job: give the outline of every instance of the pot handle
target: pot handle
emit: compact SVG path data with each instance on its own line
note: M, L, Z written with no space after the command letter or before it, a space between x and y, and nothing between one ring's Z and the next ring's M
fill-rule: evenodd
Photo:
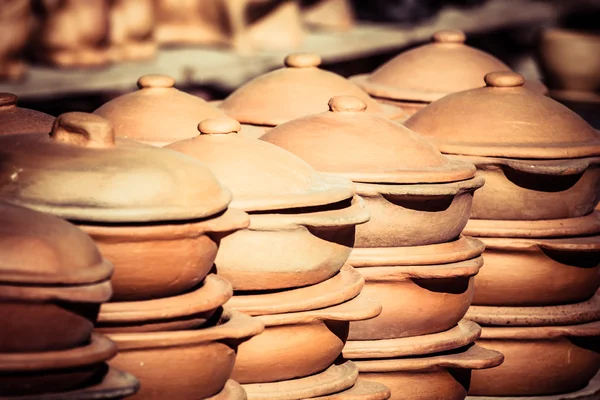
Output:
M50 136L51 139L61 143L75 146L91 148L111 148L115 146L115 138L114 131L110 122L104 118L94 114L79 112L70 112L60 115L55 121Z
M483 259L480 255L479 257L456 263L435 265L413 266L385 267L375 267L361 268L360 271L367 282L385 282L412 279L440 279L464 277L469 277L476 276L483 264Z
M363 196L376 196L380 195L399 196L405 196L409 195L416 196L455 196L462 193L476 190L484 185L485 179L480 174L476 174L473 178L463 181L446 183L421 185L422 184L391 185L355 183L357 194Z
M452 354L446 354L434 357L435 366L449 368L472 369L484 369L496 367L504 361L504 355L498 351L487 349L476 344L474 344L463 352Z
M250 219L248 214L241 210L233 208L228 208L224 213L217 217L209 219L199 224L199 228L203 229L207 232L218 233L230 232L246 228L250 225Z
M600 157L589 157L585 158L580 158L565 160L549 160L543 161L537 160L533 162L528 160L493 158L486 159L482 158L477 158L476 165L483 165L487 164L496 165L503 165L520 172L542 175L548 175L563 176L580 174L586 170L590 165L600 163Z

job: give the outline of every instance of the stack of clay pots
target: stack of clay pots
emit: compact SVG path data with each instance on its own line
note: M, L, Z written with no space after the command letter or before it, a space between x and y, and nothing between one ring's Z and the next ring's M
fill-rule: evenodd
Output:
M107 366L106 362L117 354L117 346L104 335L92 332L101 304L109 299L112 293L110 279L113 269L112 264L102 257L90 237L72 225L56 217L0 202L0 317L0 397L18 400L31 399L121 399L134 394L138 388L138 381L128 374Z
M377 318L350 323L349 338L343 352L344 356L355 361L364 379L383 383L391 389L393 399L458 399L466 397L471 370L498 366L502 361L502 354L473 345L481 330L475 323L462 320L473 298L473 279L482 265L483 242L460 235L469 217L474 192L485 183L472 164L447 158L423 138L401 125L368 112L368 105L358 97L337 95L328 102L330 111L297 119L280 125L266 133L260 140L275 144L299 156L318 170L329 175L352 179L358 193L364 200L371 217L369 222L357 227L355 247L349 261L365 277L366 285L361 295L381 302L384 310Z
M600 178L600 139L595 130L573 112L556 102L523 87L524 79L514 72L494 72L485 76L486 87L453 94L432 103L405 122L406 126L432 140L439 149L453 158L473 163L486 180L485 186L475 194L471 218L464 232L478 237L486 244L485 265L475 281L475 297L466 317L484 326L479 344L500 351L505 355L505 362L499 368L475 372L472 377L470 394L481 396L545 396L549 399L583 398L579 394L561 395L583 389L600 369L599 339L600 335L600 304L597 292L600 285L600 219L594 208L598 201ZM597 378L585 391L600 391Z
M232 196L202 163L173 151L115 138L110 122L100 116L82 113L68 113L58 117L50 134L40 133L0 136L0 158L4 161L0 170L0 196L4 201L60 216L71 221L91 236L104 257L112 262L115 268L112 280L114 291L111 301L101 307L96 328L112 339L118 345L119 353L109 364L134 374L141 382L139 397L145 399L186 398L203 399L231 390L232 383L225 386L232 372L238 344L263 331L262 322L221 306L231 297L232 289L228 282L211 272L220 240L238 229L248 227L248 216L243 212L227 208Z

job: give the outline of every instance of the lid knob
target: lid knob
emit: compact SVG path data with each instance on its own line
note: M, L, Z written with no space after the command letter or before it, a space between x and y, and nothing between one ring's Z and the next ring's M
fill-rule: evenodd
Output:
M16 105L18 98L15 94L9 93L0 93L0 107L3 107L12 106Z
M137 82L138 89L149 88L170 88L174 87L175 83L175 79L169 76L156 74L148 74L150 75L145 75L139 78Z
M59 142L76 146L92 148L107 148L114 147L115 143L115 138L112 126L108 120L102 117L92 114L80 112L71 112L60 115L55 121L49 137Z
M498 71L496 72L491 72L485 75L484 80L488 87L506 88L515 87L519 87L524 85L525 81L523 76L515 72L509 71Z
M208 119L204 120L198 124L198 129L201 135L212 134L225 134L236 133L241 130L241 126L239 122L233 119L229 118L216 118L212 119Z
M466 42L466 36L464 32L460 30L443 30L437 32L433 34L432 39L435 43L453 43L460 44Z
M341 96L336 96L330 99L328 103L330 111L335 112L358 112L365 111L367 107L366 103L358 97L346 95L339 95Z
M303 53L299 52L290 54L285 58L284 63L286 67L299 68L303 68L318 67L322 62L321 58L318 54L310 53Z

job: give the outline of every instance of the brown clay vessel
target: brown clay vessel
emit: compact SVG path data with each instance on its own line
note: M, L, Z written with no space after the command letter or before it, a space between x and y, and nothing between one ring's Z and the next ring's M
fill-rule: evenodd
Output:
M26 72L26 66L24 62L24 52L27 44L31 29L31 4L30 0L4 0L0 9L0 35L3 39L0 45L0 81L5 80L14 81L22 79Z
M17 105L18 97L11 93L0 93L0 135L4 135L28 133L48 133L51 131L55 118L50 115L34 110L18 107Z
M153 0L110 0L109 21L110 27L108 40L110 44L110 57L113 61L136 60L142 60L151 58L155 55L157 47L153 34L154 26L154 7Z

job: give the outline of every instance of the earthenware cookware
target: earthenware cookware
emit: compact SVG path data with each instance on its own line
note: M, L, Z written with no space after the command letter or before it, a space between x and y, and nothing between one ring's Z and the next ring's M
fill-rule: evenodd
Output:
M421 245L446 242L457 238L468 220L474 191L483 185L483 178L474 177L476 169L473 165L450 159L443 155L432 145L410 130L392 121L367 113L367 104L359 98L350 96L336 96L329 100L329 112L299 118L280 125L266 133L260 139L277 145L295 154L321 172L350 179L355 182L357 192L365 201L372 218L369 222L357 227L355 247L392 247Z
M279 289L305 286L321 282L333 276L345 263L354 244L355 226L368 220L368 214L361 199L354 195L354 189L351 182L342 178L319 174L306 163L290 153L272 144L236 135L240 128L239 122L229 119L216 120L206 120L199 124L200 135L195 138L178 142L166 147L189 155L205 163L223 184L232 190L234 198L231 206L247 211L250 215L250 227L222 238L216 261L217 272L232 283L234 290L250 290Z
M110 44L109 54L111 59L118 62L128 60L143 60L151 58L156 54L157 46L153 33L155 20L154 15L154 4L153 0L114 0L110 1L109 18L110 27L108 35L108 40Z
M156 146L163 146L176 141L197 136L197 126L200 121L209 118L218 118L225 117L224 113L200 98L178 90L174 86L176 81L169 76L161 75L145 75L140 77L137 83L139 90L120 96L106 103L93 112L113 122L116 137L121 137Z
M244 124L244 130L242 131L245 135L257 137L271 128L282 123L301 117L327 111L327 103L331 97L338 95L349 95L357 97L364 101L368 107L367 112L387 117L399 115L404 115L402 110L394 106L379 104L365 92L353 83L334 73L318 68L321 63L321 58L317 54L307 53L294 53L287 56L284 61L285 67L257 77L243 85L227 97L219 106L226 114ZM246 129L246 125L257 126L255 130ZM294 97L288 94L294 92Z
M31 4L30 0L8 0L3 2L0 12L0 35L4 38L0 44L0 81L6 80L13 81L22 79L26 72L26 66L24 62L24 54L30 33L32 20L31 15Z
M486 87L449 95L431 104L405 122L407 127L431 140L442 153L455 155L456 158L473 163L486 179L486 185L474 195L471 218L522 220L570 218L585 215L591 212L598 202L598 189L600 177L600 138L595 130L576 114L553 100L523 88L524 77L512 72L493 72L485 76Z
M320 30L343 31L349 31L355 24L355 20L353 6L349 0L301 0L302 10L302 15L304 23L310 27Z
M18 97L11 93L0 93L0 135L18 134L25 133L50 133L55 118L50 115L37 111L25 108L17 107Z
M0 353L41 352L64 350L84 345L88 342L102 302L108 301L112 293L110 279L113 269L112 264L102 257L90 237L69 223L53 216L0 202L0 302L0 318L3 322L0 331Z
M172 151L149 146L122 139L116 139L108 121L96 115L81 113L66 113L58 118L50 135L38 134L0 136L1 157L6 161L0 168L0 195L5 201L47 212L72 221L92 236L103 255L115 265L115 273L112 279L115 301L138 300L170 296L185 292L199 283L213 265L220 238L249 224L248 217L241 211L226 209L232 195L201 162Z
M119 354L109 362L111 366L128 371L140 379L141 389L134 398L149 399L149 400L170 398L185 399L201 399L216 395L223 389L231 374L236 358L236 354L239 344L260 333L264 328L261 322L256 319L238 312L225 309L216 325L204 328L175 331L155 332L113 333L107 335L119 346ZM209 361L211 368L206 368Z
M117 354L117 347L112 341L100 334L93 333L89 342L81 346L64 350L39 352L0 353L0 393L9 396L58 392L72 390L83 386L93 381L94 378L105 371L106 366L104 362Z
M461 30L443 30L435 33L432 38L432 42L404 52L400 54L371 73L355 76L350 79L371 95L387 103L399 106L410 116L432 102L452 93L478 88L484 86L483 79L487 73L498 71L510 71L509 67L493 56L465 44L466 36ZM528 81L526 87L544 95L548 91L540 81Z
M470 220L464 233L478 237L487 245L484 253L485 267L475 279L475 292L473 304L480 305L509 306L535 306L569 304L588 300L600 286L600 216L597 211L584 217L550 220L524 221Z

